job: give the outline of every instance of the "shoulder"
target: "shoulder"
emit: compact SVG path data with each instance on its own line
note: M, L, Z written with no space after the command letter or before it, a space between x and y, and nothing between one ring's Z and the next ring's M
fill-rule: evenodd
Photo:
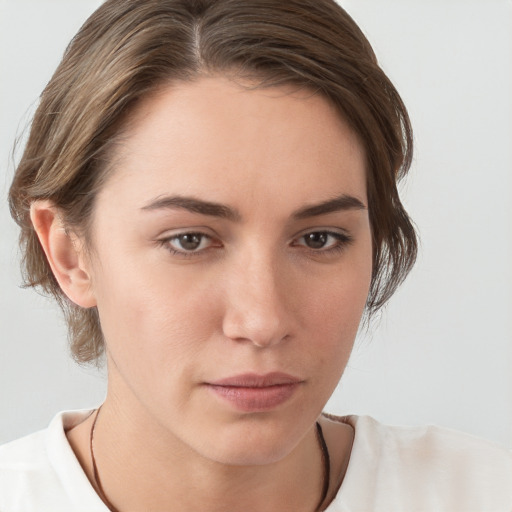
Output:
M512 461L512 452L494 443L463 432L433 425L419 426L403 426L385 425L368 416L348 416L345 421L353 425L358 441L362 443L371 454L389 457L400 454L400 460L405 464L421 462L422 467L441 464L445 467L452 465L460 466L474 462L478 462L478 466L487 463L503 465L508 468Z
M21 495L26 486L28 482L46 487L52 485L51 481L53 476L45 442L46 436L46 431L40 431L14 441L8 443L0 447L0 504L6 506L5 503L10 503L10 499L15 493L20 495L15 499L21 502Z
M343 498L355 503L361 503L364 510L389 510L398 507L404 510L415 510L456 512L512 510L512 452L493 443L462 432L431 425L419 427L405 427L385 425L368 416L347 416L338 419L351 425L355 431L354 442L347 472L339 494L339 499ZM373 489L372 493L368 493L368 489Z
M44 441L45 430L42 430L0 446L0 471L13 470L28 466L32 467L37 466L44 462L45 458Z
M91 487L67 441L65 430L66 424L78 421L87 415L87 411L72 411L56 415L48 428L0 446L0 511L5 512L33 512L57 511L75 512L87 510L91 512L105 510Z

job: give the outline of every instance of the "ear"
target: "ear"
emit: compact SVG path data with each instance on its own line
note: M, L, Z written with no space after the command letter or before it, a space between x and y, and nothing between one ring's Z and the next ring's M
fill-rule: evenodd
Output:
M50 200L39 200L32 203L30 213L31 220L44 251L53 273L62 290L72 302L87 309L94 306L96 302L92 288L91 277L83 248L83 243L73 234L66 230L59 211Z

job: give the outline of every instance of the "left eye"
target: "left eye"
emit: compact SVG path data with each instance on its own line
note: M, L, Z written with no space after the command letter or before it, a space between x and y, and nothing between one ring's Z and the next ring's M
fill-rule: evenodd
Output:
M350 237L341 233L324 231L319 231L315 232L311 232L301 236L295 245L301 245L314 250L327 250L342 246L346 243L350 242Z
M210 246L212 242L210 237L202 233L184 233L172 237L167 240L168 245L174 250L178 252L197 252Z

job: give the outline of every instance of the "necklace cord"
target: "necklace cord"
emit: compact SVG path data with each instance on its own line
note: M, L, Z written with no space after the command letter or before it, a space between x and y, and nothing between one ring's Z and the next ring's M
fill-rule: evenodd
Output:
M316 423L317 437L320 447L322 455L323 467L323 480L322 493L316 511L322 511L322 505L326 499L329 490L330 478L330 457L327 445L324 437L322 428L318 420Z
M119 512L117 508L113 506L105 494L99 476L96 462L94 454L93 441L94 436L94 432L96 424L101 407L101 405L97 410L97 412L92 425L90 435L90 451L92 463L93 473L94 482L97 488L100 497L110 511L111 512Z
M330 458L328 450L320 423L317 420L316 427L317 439L321 450L323 466L323 483L321 496L316 511L321 511L321 508L328 494L330 478ZM104 491L100 480L94 453L94 431L101 407L101 405L97 410L90 432L90 453L92 462L93 478L100 497L110 511L111 512L119 512L117 508L109 501Z

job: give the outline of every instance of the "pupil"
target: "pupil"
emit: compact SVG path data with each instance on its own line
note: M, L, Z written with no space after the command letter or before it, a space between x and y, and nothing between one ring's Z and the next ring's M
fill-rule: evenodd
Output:
M180 243L183 248L183 249L190 250L194 250L198 248L201 242L201 235L197 234L184 234L186 235L181 235L179 238Z
M321 248L326 244L328 235L325 233L311 233L305 236L306 245L307 245L311 248L317 249Z

